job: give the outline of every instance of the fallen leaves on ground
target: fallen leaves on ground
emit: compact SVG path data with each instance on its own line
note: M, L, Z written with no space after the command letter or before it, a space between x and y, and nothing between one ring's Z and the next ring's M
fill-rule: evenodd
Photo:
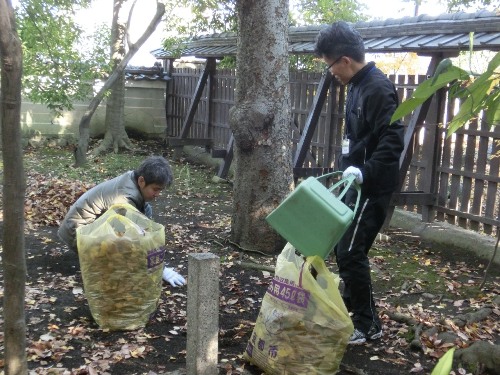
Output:
M464 347L475 341L497 342L500 338L500 307L491 303L500 290L499 277L490 278L487 290L470 295L470 290L479 286L484 268L476 264L444 260L415 237L409 239L402 234L393 232L391 241L376 245L383 250L388 247L392 258L374 249L371 258L375 283L384 282L383 286L376 286L376 298L384 326L384 336L380 342L347 350L358 353L361 363L380 368L398 368L403 373L425 374L451 346ZM29 270L31 278L26 289L26 305L28 332L28 357L32 374L58 374L71 375L129 373L161 374L172 368L186 366L187 292L185 288L174 289L164 286L156 313L147 328L129 332L106 332L98 328L89 315L81 280L78 274L65 275L50 266L65 254L53 235L38 235L38 253L28 253L28 261L39 266L39 258L48 257L47 261L35 269ZM187 276L187 254L212 252L220 256L220 310L219 353L220 373L229 374L251 373L252 367L243 361L241 355L253 329L263 296L273 275L269 272L244 269L238 264L243 261L273 267L277 257L262 257L246 252L229 242L231 216L230 187L223 185L213 186L208 182L213 171L193 168L190 173L177 174L181 180L174 190L166 192L155 204L155 219L166 226L167 262ZM93 185L30 172L27 179L26 208L27 229L37 232L48 226L57 226L71 204ZM436 333L420 336L423 350L417 351L410 347L415 334L410 325L392 320L390 314L408 315L424 330L434 329ZM480 310L486 306L491 308L490 316L480 321L458 325L452 320L457 316ZM445 331L453 332L457 338L452 344L443 340L438 335ZM423 276L433 272L437 274L439 286L430 282ZM403 273L406 277L402 283L394 283L395 275ZM119 365L135 368L134 373L116 369ZM408 272L405 267L414 263L419 265L416 271ZM335 272L335 262L330 258L327 265ZM194 178L206 180L201 184L193 184ZM0 344L4 338L0 332Z
M27 172L26 185L25 214L26 224L26 228L30 230L40 225L51 226L58 226L69 208L81 195L95 185L79 181L64 179L43 175L33 171Z

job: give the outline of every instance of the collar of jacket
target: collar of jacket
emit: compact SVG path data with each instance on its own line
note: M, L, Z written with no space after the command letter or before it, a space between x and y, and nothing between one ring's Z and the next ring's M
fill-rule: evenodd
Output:
M366 76L375 68L375 62L369 62L360 70L353 76L349 82L349 84L354 85L358 84L363 81Z

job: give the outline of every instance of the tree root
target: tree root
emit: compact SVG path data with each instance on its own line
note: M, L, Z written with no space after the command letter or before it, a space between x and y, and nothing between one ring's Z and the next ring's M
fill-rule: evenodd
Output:
M414 333L414 337L410 344L410 349L422 351L422 344L420 340L422 329L422 324L412 317L403 314L384 311L384 312L391 320L411 326L411 328Z
M454 324L459 327L463 327L467 324L468 324L481 321L486 319L493 311L493 309L484 307L477 311L459 315L454 318L453 321Z
M360 375L366 375L368 374L364 371L358 368L341 363L340 366L341 369L346 372L351 374Z
M236 263L234 263L243 268L259 270L269 272L274 274L275 270L275 268L273 267L255 263L250 262L238 261Z
M500 375L500 345L494 345L484 341L477 341L467 348L456 350L454 356L455 361L469 367L480 364L491 374ZM437 331L435 327L423 332L422 331L422 324L412 317L407 315L388 312L383 312L393 321L411 326L415 333L415 337L410 344L410 347L415 350L422 350L422 343L420 339L422 334L426 334L430 336ZM445 319L442 323L452 328L454 326L459 328L471 323L475 323L484 320L493 312L493 308L488 307L484 307L476 311L465 314L458 315L453 319ZM447 341L453 342L453 340L448 340Z
M258 250L249 249L241 247L240 245L226 238L222 238L218 236L215 236L221 240L221 241L226 242L235 247L245 252L255 253L266 257L271 257L274 255L267 254Z
M454 318L450 320L446 319L443 322L444 325L456 326L461 328L468 324L482 321L486 319L494 311L492 307L484 307L476 311L458 315ZM415 326L418 325L418 321L412 317L402 314L398 313L394 313L387 311L383 311L391 320L411 326ZM492 303L496 303L496 299L495 301Z
M410 348L417 351L422 351L423 349L422 343L420 339L421 334L423 325L420 323L413 327L414 333L414 338L411 342L410 344Z
M460 363L470 366L474 366L479 363L483 365L485 369L489 371L490 374L496 375L500 375L500 345L494 345L483 341L479 341L474 343L469 347L462 349L457 349L454 354L454 359Z
M414 326L418 324L418 321L412 317L403 314L397 313L392 313L387 311L383 311L391 320L409 325Z
M105 135L104 139L101 142L98 147L93 150L92 153L93 156L97 156L105 152L112 147L114 153L118 153L120 147L121 147L129 151L134 151L134 148L128 137L126 133L123 134L117 138L116 138L108 131Z

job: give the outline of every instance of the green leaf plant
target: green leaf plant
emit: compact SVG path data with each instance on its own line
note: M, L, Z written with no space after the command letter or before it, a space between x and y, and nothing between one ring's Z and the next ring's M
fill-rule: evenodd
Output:
M455 351L455 347L453 347L447 351L439 360L432 372L431 375L449 375L452 367L453 361L453 356Z
M78 25L75 12L90 5L90 0L20 0L15 11L18 24L19 35L22 42L23 56L23 95L35 102L45 104L56 116L60 116L64 110L71 110L75 101L88 99L92 95L94 81L102 78L109 73L109 32L103 27L96 32L92 37L83 36L83 28Z
M489 63L485 72L478 74L471 73L453 65L449 59L443 60L438 66L435 74L417 87L410 98L401 103L391 118L391 123L408 115L440 89L448 86L450 99L460 99L461 103L458 111L448 125L447 135L449 136L473 119L478 117L483 110L485 114L484 118L491 127L500 124L500 50L493 57Z

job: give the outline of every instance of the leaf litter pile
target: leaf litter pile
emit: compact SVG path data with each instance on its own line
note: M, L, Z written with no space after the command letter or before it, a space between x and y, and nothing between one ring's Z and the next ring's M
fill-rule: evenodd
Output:
M95 182L27 168L27 187L25 207L26 226L25 230L28 277L26 293L27 349L30 374L149 374L186 373L187 287L174 288L164 283L157 310L145 328L131 331L109 331L100 329L92 318L84 292L77 256L62 245L57 238L57 226L68 208L83 192L94 186ZM370 254L375 296L384 326L384 335L381 340L347 347L339 374L430 374L438 359L451 347L461 349L477 347L476 354L483 355L500 344L499 301L500 279L498 268L492 267L484 288L480 289L487 262L453 249L441 249L397 228L391 228L386 231L388 238L375 244ZM259 369L243 361L242 356L256 320L263 296L272 277L276 256L266 256L239 247L230 241L231 184L211 182L214 172L211 168L182 159L178 162L171 161L176 179L175 184L153 203L154 220L166 226L167 263L187 277L187 254L210 252L220 256L219 374L262 374ZM465 359L454 362L452 374L499 374L486 365L472 365ZM59 169L69 168L71 153L67 150L59 150L58 158L66 159ZM37 154L43 150L29 152L29 157L40 162L48 157ZM130 155L122 154L126 171L135 167L126 163ZM149 144L149 153L160 150L161 145ZM326 264L336 273L335 260L329 259ZM3 313L0 342L3 351ZM1 292L3 296L3 274L0 272Z

